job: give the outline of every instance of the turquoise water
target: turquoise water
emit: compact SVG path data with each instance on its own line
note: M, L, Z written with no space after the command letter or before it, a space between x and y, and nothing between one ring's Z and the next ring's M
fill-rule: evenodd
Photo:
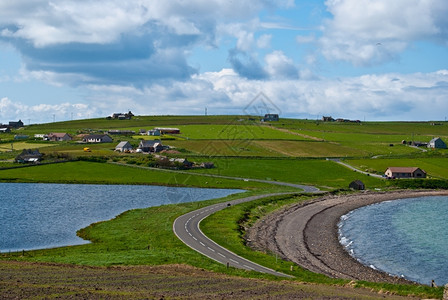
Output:
M442 196L426 197L389 201L368 206L357 209L342 217L339 226L340 241L349 253L364 264L396 276L400 276L424 284L430 284L433 278L438 285L448 284L448 197Z
M62 184L32 184L0 183L0 252L46 248L89 243L76 236L76 231L98 221L107 220L113 218L126 210L169 204L198 201L224 197L231 194L242 192L243 190L187 188L180 188L156 186L94 185Z

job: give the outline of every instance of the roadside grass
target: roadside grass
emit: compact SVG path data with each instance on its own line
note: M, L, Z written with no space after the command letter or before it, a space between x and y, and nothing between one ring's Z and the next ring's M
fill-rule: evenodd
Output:
M217 243L243 257L275 270L281 272L295 276L300 281L311 282L325 284L332 284L345 285L349 281L340 279L333 279L317 273L313 273L298 266L291 262L280 259L274 254L255 251L246 246L244 238L247 229L251 226L259 219L274 211L296 203L301 201L305 201L316 196L298 195L289 195L285 196L276 196L253 201L236 205L217 212L202 221L200 225L201 230L209 237ZM443 288L439 288L435 289L428 286L420 285L399 285L393 284L359 281L353 286L358 287L371 288L377 291L387 291L404 296L413 295L421 297L428 297L441 298L443 292ZM291 265L293 269L291 272Z
M117 184L139 184L177 186L207 187L213 188L268 189L282 190L282 187L273 187L273 185L256 182L218 178L188 174L141 168L122 165L81 161L77 161L57 164L40 165L23 168L0 170L0 182L34 182L57 183Z
M434 157L436 158L416 158L408 159L410 158L390 159L350 159L346 161L349 164L362 170L370 170L378 173L379 174L384 174L384 171L389 167L418 167L426 171L429 177L448 179L448 159L446 158Z
M372 188L374 187L383 188L387 187L387 182L383 180L355 172L336 163L328 160L308 159L271 159L261 158L257 159L256 158L217 158L211 159L217 168L191 170L190 173L197 173L216 174L228 176L235 176L248 179L252 178L266 180L270 180L310 185L331 189L348 188L349 183L354 180L358 179L364 182L367 188Z

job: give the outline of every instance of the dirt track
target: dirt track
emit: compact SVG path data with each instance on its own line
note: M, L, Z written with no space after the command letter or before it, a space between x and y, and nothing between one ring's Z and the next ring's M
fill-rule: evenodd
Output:
M337 278L395 283L411 283L401 278L393 277L387 274L362 265L348 254L340 244L338 239L337 224L341 216L356 208L367 205L388 200L431 195L448 195L448 191L399 191L384 193L373 192L346 196L329 196L298 204L274 213L259 221L247 232L248 245L255 249L265 251L267 250L278 254L283 258L294 262L311 271Z

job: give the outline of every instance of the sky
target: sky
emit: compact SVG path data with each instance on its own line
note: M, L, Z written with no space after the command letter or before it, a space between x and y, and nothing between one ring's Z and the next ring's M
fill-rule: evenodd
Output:
M114 113L131 111L136 115L237 115L275 113L287 118L318 119L327 116L365 121L413 121L446 120L448 112L448 1L444 0L270 0L131 0L18 0L0 2L0 123L21 120L26 124L104 117Z

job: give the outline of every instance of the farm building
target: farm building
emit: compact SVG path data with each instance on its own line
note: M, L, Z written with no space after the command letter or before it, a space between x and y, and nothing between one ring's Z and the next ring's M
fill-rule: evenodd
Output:
M158 129L151 129L153 130L148 130L147 133L148 136L160 136L161 134L160 130Z
M141 140L139 144L138 149L141 149L142 152L150 153L154 153L162 151L164 148L160 140Z
M355 190L365 190L365 186L363 182L360 180L356 180L352 181L349 185L349 188Z
M124 152L128 152L132 150L133 150L133 148L131 144L127 141L122 141L115 147L115 151Z
M423 170L417 167L390 167L386 169L385 174L388 178L426 178L426 172Z
M53 141L68 141L72 140L72 138L69 134L65 133L51 133L46 136L46 140ZM45 139L45 136L44 137Z
M264 119L263 117L262 121L279 121L279 115L277 114L265 114Z
M180 129L176 128L154 128L154 130L156 130L160 131L161 134L180 134Z
M8 127L10 128L14 128L16 129L24 126L24 123L20 120L16 122L14 121L10 121Z
M24 149L21 154L18 155L15 159L16 162L21 163L35 163L39 162L42 158L42 154L36 149L37 150L28 149Z
M113 141L113 140L109 135L105 134L94 134L90 135L84 136L82 141L88 143L108 143Z
M435 148L446 149L447 147L446 143L440 138L438 137L434 138L427 144L428 148Z

